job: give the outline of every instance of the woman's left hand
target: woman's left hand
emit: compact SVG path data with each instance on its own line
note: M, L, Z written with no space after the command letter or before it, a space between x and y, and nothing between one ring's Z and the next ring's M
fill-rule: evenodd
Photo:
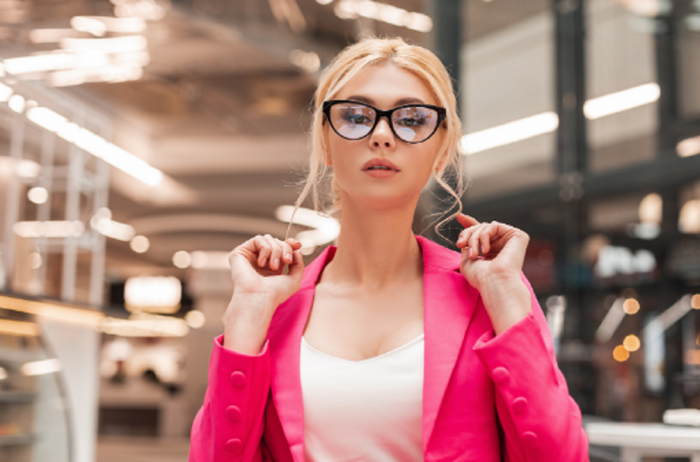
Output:
M524 318L530 311L530 292L522 281L521 274L526 251L529 241L529 236L521 230L499 222L481 223L469 216L459 213L456 219L465 227L455 245L463 251L460 270L469 283L480 292L497 334Z

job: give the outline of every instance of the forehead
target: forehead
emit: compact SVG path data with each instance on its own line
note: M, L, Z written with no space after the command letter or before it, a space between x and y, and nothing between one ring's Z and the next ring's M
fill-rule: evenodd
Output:
M387 109L408 102L421 102L425 104L438 104L430 89L420 77L409 71L390 64L365 67L353 76L348 82L338 93L334 99L352 99L359 96L381 109Z

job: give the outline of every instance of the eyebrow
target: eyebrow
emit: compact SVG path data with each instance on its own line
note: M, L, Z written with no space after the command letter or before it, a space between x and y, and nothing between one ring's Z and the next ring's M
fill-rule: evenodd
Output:
M395 101L395 107L408 104L427 104L422 100L415 97L406 97ZM347 99L372 105L376 104L374 100L365 96L359 95L354 95L347 97Z

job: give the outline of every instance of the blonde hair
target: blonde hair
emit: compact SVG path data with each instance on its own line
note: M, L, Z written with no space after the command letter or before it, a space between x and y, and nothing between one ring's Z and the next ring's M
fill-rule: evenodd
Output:
M432 176L455 200L458 207L457 211L439 222L436 228L456 215L462 208L461 196L465 190L461 164L462 152L461 142L462 132L461 122L456 110L456 100L450 77L441 61L430 51L422 47L408 44L400 38L368 38L349 46L339 53L321 75L314 97L314 109L311 133L311 153L309 161L308 172L303 188L295 204L295 210L301 205L311 191L314 209L318 211L323 205L320 199L321 191L325 181L330 180L333 199L330 208L323 207L325 212L331 214L340 212L340 201L338 184L324 162L327 150L323 134L324 116L322 108L324 101L331 99L358 73L369 66L392 65L413 73L423 81L435 97L438 105L446 108L447 116L442 125L445 135L434 165ZM445 179L448 173L454 174L455 188L451 187Z

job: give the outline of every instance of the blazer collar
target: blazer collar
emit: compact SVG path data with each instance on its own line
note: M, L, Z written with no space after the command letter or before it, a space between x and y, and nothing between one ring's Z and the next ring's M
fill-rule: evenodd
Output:
M459 272L460 254L442 247L423 237L416 236L423 254L424 270L423 289L424 301L425 356L423 402L423 448L424 454L433 431L443 397L462 348L462 343L478 297L478 292L470 286ZM303 409L300 373L300 357L301 339L313 302L315 287L322 271L335 254L336 247L330 246L306 267L300 290L276 311L268 333L272 367L271 387L273 400L295 461L304 462Z

